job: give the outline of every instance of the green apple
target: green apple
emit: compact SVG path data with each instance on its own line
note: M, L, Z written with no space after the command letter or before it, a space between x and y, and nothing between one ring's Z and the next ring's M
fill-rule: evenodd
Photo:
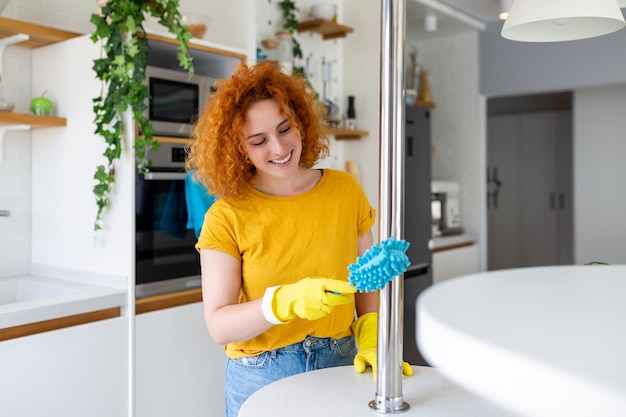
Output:
M43 93L42 96L31 99L30 107L33 114L38 115L51 115L53 110L53 105L51 101L47 98L43 97Z

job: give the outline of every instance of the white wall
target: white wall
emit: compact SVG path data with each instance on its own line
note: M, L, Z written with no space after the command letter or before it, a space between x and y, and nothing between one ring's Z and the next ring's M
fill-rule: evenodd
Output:
M106 160L102 155L105 147L102 139L94 134L93 123L92 98L100 93L100 82L93 76L92 63L99 55L99 46L94 44L86 34L69 40L44 47L32 51L32 74L34 90L48 89L48 96L55 103L58 114L67 117L67 126L63 128L38 129L31 132L32 148L31 152L32 176L31 263L42 265L128 277L133 268L134 243L134 156L127 150L132 148L127 143L116 167L116 180L111 195L111 204L105 209L101 232L93 233L96 210L95 198L92 192L94 183L93 176L96 166L104 164ZM69 79L73 87L68 89Z
M481 78L480 93L490 97L511 96L535 93L563 91L574 91L573 128L574 152L574 262L579 265L596 259L614 263L626 263L626 220L623 214L626 209L625 188L622 183L626 172L623 161L626 149L625 132L626 108L623 96L626 89L625 56L623 52L626 31L622 30L609 35L576 41L539 44L508 41L500 37L498 25L491 24L480 35Z
M344 53L344 90L346 95L355 95L358 128L369 132L369 135L358 140L345 142L345 155L346 159L355 161L359 169L361 184L369 199L371 204L378 209L379 154L380 92L380 48L381 2L377 0L344 0L344 23L356 29L346 38ZM374 227L375 241L377 238L377 231Z
M53 259L54 253L44 255L47 243L43 241L33 242L31 236L32 195L31 156L32 148L30 132L8 132L5 137L3 148L4 157L0 164L0 210L8 210L12 213L8 218L0 217L0 277L28 274L31 262L31 248L39 246L37 259ZM202 0L180 0L181 10L205 14L212 18L212 23L205 38L209 42L248 52L249 58L254 56L254 39L256 35L255 0L206 1ZM95 9L95 0L56 0L52 1L10 1L1 16L81 33L89 33L94 29L89 20ZM15 46L9 46L4 53L3 94L6 99L15 103L15 113L29 113L29 99L42 93L42 88L31 90L31 50ZM52 144L49 150L52 156L64 150ZM90 233L91 226L73 224L69 227L86 227L86 233ZM92 212L88 206L81 216L89 216ZM92 239L74 243L91 245ZM74 202L62 202L70 207L76 207ZM66 259L62 257L54 261L61 264ZM87 265L89 257L85 257L81 262ZM59 225L58 232L49 234L64 233ZM39 218L43 223L51 218ZM86 105L91 108L90 96ZM69 83L66 88L76 88ZM82 121L88 125L90 119Z
M626 140L624 134L626 130L626 85L622 84L576 90L574 96L574 219L575 238L574 247L575 263L581 264L593 261L600 261L616 264L626 264L626 187L624 183L626 176Z

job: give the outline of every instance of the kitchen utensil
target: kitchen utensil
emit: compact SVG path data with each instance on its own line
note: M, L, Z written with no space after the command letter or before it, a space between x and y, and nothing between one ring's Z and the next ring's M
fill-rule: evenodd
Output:
M323 103L326 108L327 118L330 121L336 119L338 111L338 106L332 98L330 90L332 79L332 66L330 62L326 62L325 57L322 57L322 68L323 90Z

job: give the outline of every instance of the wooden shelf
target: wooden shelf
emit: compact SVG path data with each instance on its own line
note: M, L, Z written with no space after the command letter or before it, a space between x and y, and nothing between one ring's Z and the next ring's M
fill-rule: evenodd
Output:
M66 126L67 122L65 118L53 116L40 116L31 114L27 114L8 112L0 112L0 126L15 125L28 125L33 129L52 127L59 127Z
M355 130L343 128L329 127L328 130L330 134L334 135L337 140L354 140L359 139L364 136L368 136L369 132L360 130Z
M153 140L160 143L170 143L184 145L190 144L192 142L191 138L170 137L162 136L153 136Z
M81 34L8 18L0 17L0 41L4 46L9 45L13 45L32 49L67 40L81 35ZM9 126L27 126L32 129L63 126L66 126L67 122L65 118L50 116L40 116L29 114L6 112L0 112L0 127ZM21 40L21 38L15 35L28 35L28 39ZM0 74L2 66L2 56L0 53ZM4 137L3 132L0 137L0 143Z
M29 48L37 48L76 37L81 35L81 34L39 25L27 22L1 17L0 18L0 39L19 34L28 34L30 39L14 44L18 46Z
M339 24L330 20L326 20L318 19L299 23L298 32L313 32L321 34L324 40L346 37L347 33L353 32L353 28Z

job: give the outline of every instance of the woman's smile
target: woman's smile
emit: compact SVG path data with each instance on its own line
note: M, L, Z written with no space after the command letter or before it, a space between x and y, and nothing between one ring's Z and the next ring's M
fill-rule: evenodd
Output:
M286 164L291 161L292 155L293 155L293 151L292 151L284 158L279 160L277 159L269 161L277 165L282 165Z

